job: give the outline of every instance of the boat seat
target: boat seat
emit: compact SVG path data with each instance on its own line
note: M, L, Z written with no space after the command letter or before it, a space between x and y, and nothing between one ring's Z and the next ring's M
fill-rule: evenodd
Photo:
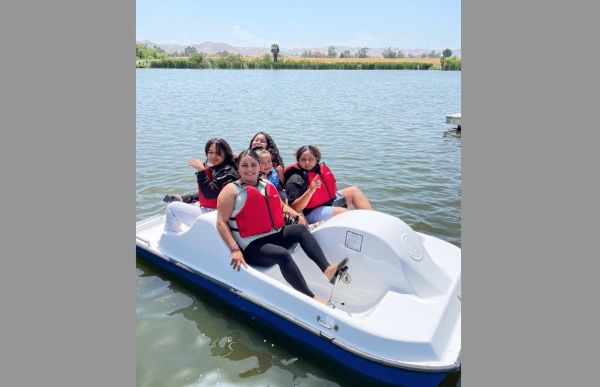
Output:
M257 271L271 278L284 284L289 285L281 273L281 271L278 265L274 265L269 267L265 267L253 265L248 264L248 266Z
M269 275L269 273L273 271L280 272L278 265L275 265L268 267L259 266L248 264L249 267L251 267L257 271L258 271L264 274Z

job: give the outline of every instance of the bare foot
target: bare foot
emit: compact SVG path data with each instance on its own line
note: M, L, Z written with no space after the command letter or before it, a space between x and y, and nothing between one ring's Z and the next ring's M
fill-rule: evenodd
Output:
M345 264L341 268L346 267L349 261L349 257L346 257L343 259L338 263L334 265L328 267L324 272L329 282L330 280L330 283L338 270L340 264L343 263Z
M326 276L328 281L331 281L337 271L339 264L340 263L333 265L332 265L327 268L324 273Z
M318 301L324 304L327 304L327 302L323 299L315 295L313 298Z

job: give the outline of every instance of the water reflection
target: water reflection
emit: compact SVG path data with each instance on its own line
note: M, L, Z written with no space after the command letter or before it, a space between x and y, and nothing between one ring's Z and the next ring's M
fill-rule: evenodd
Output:
M461 137L461 130L457 130L456 128L452 129L451 129L444 132L443 135L444 137L448 137L460 139Z
M144 300L144 306L137 309L138 322L136 332L137 339L136 374L138 386L181 385L225 385L229 382L236 385L262 385L265 380L272 385L306 385L358 387L366 385L359 375L346 372L334 372L340 368L327 357L313 352L299 343L291 342L288 336L270 330L269 326L261 323L255 316L244 314L228 304L223 304L206 292L199 291L189 282L178 276L171 281L171 275L155 270L138 261L136 270L137 278L138 298ZM159 353L161 358L168 357L174 370L171 374L159 373L149 367L148 359L155 359ZM455 386L460 375L456 375L444 381L443 387ZM155 366L163 370L169 364ZM173 325L180 327L174 330Z
M286 379L294 381L299 385L308 380L323 386L334 386L338 384L316 377L315 373L322 373L316 366L306 359L310 359L310 354L303 352L291 352L283 346L290 343L287 337L270 331L266 325L259 324L253 316L242 314L227 304L221 304L209 294L194 291L191 284L178 277L172 283L168 274L155 271L138 261L137 270L138 298L144 300L144 307L137 308L138 322L136 331L137 341L137 364L138 386L157 386L163 383L186 383L191 376L197 375L195 382L207 383L217 380L236 380L235 384L240 386L240 380L246 380L252 385L265 377L274 385L289 385L274 383ZM158 374L148 369L146 360L157 358L158 353L162 359L169 355L174 356L170 362L178 358L177 371L171 375ZM176 333L172 325L180 326ZM182 318L193 325L182 323ZM194 358L204 360L194 363ZM218 374L218 378L214 380L214 374ZM166 363L159 368L165 368Z

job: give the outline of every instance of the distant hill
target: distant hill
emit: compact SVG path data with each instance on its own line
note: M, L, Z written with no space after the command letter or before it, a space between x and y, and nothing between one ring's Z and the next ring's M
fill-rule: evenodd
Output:
M195 47L198 52L203 52L209 54L215 54L221 51L226 51L230 53L239 54L250 57L263 55L265 53L270 53L270 47L237 47L224 43L207 41L197 44L168 44L156 43L146 40L138 41L149 47L157 46L165 50L166 53L171 53L176 51L183 52L187 46ZM327 54L329 46L323 46L325 47L289 48L280 47L280 53L292 56L300 56L305 51L310 50L314 52L316 51ZM391 48L396 51L401 50L407 57L410 52L415 56L417 56L424 52L428 53L432 51L441 52L446 48L410 48L410 49L395 47ZM338 57L344 50L350 50L351 54L357 53L360 47L334 46ZM377 48L369 48L368 55L372 57L381 57L383 52L388 47ZM457 56L461 56L461 49L450 48L453 54Z
M445 48L440 49L432 48L413 48L409 49L396 47L390 47L395 51L402 51L407 57L410 52L415 56L418 56L424 52L428 53L434 51L441 53ZM282 52L292 56L300 56L305 51L309 50L316 51L327 54L329 46L323 46L325 47L309 48L296 48L289 50L281 49ZM361 47L338 46L334 46L338 57L344 50L350 50L351 55L358 52ZM370 47L367 53L370 57L382 57L383 51L389 47L376 48L378 47ZM451 49L453 55L461 56L461 48L457 49Z
M258 47L235 47L228 44L209 41L207 41L197 44L188 44L184 45L178 44L162 44L156 43L146 40L142 40L141 43L151 47L157 46L165 50L166 53L171 53L177 51L181 52L185 50L186 47L194 47L199 52L203 52L209 54L215 54L221 51L226 51L230 53L239 54L243 56L260 56L266 53L270 53L270 48Z

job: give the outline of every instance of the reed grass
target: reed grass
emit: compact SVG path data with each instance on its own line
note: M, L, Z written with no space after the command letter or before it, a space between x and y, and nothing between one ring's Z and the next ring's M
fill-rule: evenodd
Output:
M408 57L400 58L373 58L375 57L367 58L313 58L291 57L285 57L285 61L310 61L328 63L354 62L359 63L364 63L375 62L379 63L388 62L412 62L427 63L440 64L440 58L406 58Z
M136 67L194 69L292 69L315 70L420 70L441 69L438 58L330 58L284 58L280 61L274 62L269 54L259 57L247 58L232 54L226 57L213 57L203 56L200 60L189 58L165 58L136 62ZM453 58L446 58L444 70L460 70L460 57L457 64Z
M443 68L443 70L448 71L461 71L461 58L455 57L457 56L451 56L453 57L445 58Z

